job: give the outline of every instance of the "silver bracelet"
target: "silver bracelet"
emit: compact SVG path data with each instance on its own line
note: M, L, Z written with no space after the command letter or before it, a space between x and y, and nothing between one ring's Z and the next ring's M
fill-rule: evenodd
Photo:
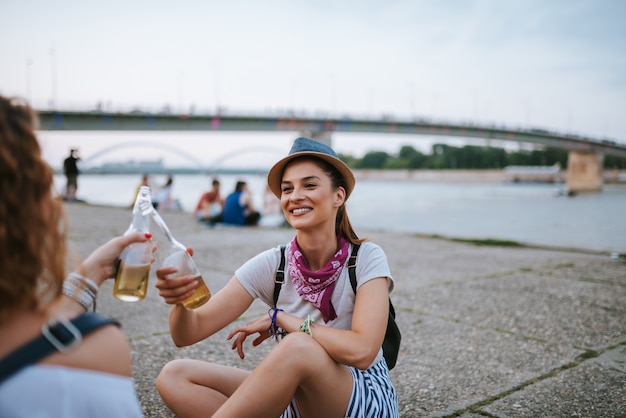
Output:
M63 285L63 294L69 297L84 307L87 312L92 304L93 304L95 312L96 306L96 299L98 288L96 284L90 279L84 277L77 273L71 273L65 281Z
M68 287L71 286L77 291L81 293L85 293L94 300L97 295L97 288L94 288L90 283L89 285L85 282L77 277L76 275L69 275L67 279L66 278L66 283L68 283Z
M95 296L96 295L98 291L98 287L94 281L89 278L85 277L78 273L74 272L73 272L68 275L68 279L76 280L83 283L85 287L89 288Z

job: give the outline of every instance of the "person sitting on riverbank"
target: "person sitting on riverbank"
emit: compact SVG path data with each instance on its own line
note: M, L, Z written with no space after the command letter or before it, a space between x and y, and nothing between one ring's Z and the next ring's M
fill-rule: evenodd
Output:
M132 208L141 188L142 187L146 186L151 188L151 185L150 178L149 174L144 173L142 176L141 182L136 186L132 202L131 202L129 207ZM157 208L157 203L153 202L153 207Z
M273 193L269 187L269 185L266 185L266 189L264 193L263 202L263 209L259 223L260 226L269 227L285 227L289 226L285 219L280 205L280 201Z
M242 181L238 181L233 192L228 195L225 201L223 210L221 214L210 218L209 224L221 223L233 225L248 226L256 226L260 218L260 213L255 210L251 194L246 182Z
M163 186L159 187L153 195L153 206L157 209L162 211L167 210L180 211L182 208L179 201L172 198L171 194L173 186L173 176L169 175L166 182Z
M196 206L194 213L194 217L201 222L210 222L211 217L215 217L222 213L224 202L220 193L220 181L217 179L212 179L212 189L202 194Z
M241 317L257 299L270 307L267 312L234 327L227 336L240 358L244 360L244 343L250 336L254 347L271 338L277 342L261 362L251 371L240 368L190 359L178 359L167 364L157 378L157 389L167 406L178 416L247 417L399 417L398 399L382 349L389 313L389 291L393 289L393 281L385 253L379 246L358 237L350 224L345 204L355 185L354 174L329 146L308 138L297 138L288 156L278 161L269 172L267 180L274 195L279 198L284 215L296 232L284 246L277 246L260 253L239 267L226 285L203 305L194 310L187 310L181 303L194 292L197 282L194 275L177 276L175 267L165 266L157 270L157 287L159 294L171 307L169 321L171 336L177 346L188 346L210 337ZM353 290L349 272L351 256L357 245L359 250Z
M114 322L95 313L85 314L95 300L99 286L107 279L113 277L116 264L123 249L134 242L145 242L150 238L141 232L115 238L97 249L65 278L68 222L65 218L61 200L53 195L53 171L43 159L40 145L35 135L36 117L31 107L22 99L0 97L0 234L0 370L0 414L4 417L87 417L98 418L121 417L142 417L142 411L135 390L131 372L131 355L128 340ZM90 330L79 331L90 324L96 325Z

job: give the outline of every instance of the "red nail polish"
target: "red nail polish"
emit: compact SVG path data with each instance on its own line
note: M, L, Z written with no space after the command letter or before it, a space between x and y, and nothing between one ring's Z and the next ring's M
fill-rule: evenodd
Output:
M153 236L152 235L151 233L145 233L145 237L149 239Z

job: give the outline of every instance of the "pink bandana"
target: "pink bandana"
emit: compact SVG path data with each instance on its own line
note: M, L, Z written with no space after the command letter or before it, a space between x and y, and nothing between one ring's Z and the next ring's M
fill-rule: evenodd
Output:
M337 316L331 301L332 294L339 276L342 270L348 256L349 243L343 237L338 237L338 249L336 253L333 257L324 267L317 271L312 271L309 267L294 237L291 243L289 262L288 264L290 277L299 295L304 299L310 302L320 310L324 321L327 322L336 318Z

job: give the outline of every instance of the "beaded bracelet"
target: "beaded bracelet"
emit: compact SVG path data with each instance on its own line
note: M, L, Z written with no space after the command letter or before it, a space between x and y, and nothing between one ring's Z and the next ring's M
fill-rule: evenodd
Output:
M75 272L69 274L63 285L63 294L69 297L84 307L87 312L93 303L93 310L96 311L96 298L98 290L98 286L90 279L83 276Z
M276 341L288 334L285 330L277 326L276 322L277 312L280 311L284 311L281 309L275 308L271 308L268 310L268 314L271 320L270 326L268 330L271 337L274 337Z
M309 315L307 315L307 317L301 325L299 326L298 331L307 333L312 338L313 336L312 327L312 323L316 321Z

